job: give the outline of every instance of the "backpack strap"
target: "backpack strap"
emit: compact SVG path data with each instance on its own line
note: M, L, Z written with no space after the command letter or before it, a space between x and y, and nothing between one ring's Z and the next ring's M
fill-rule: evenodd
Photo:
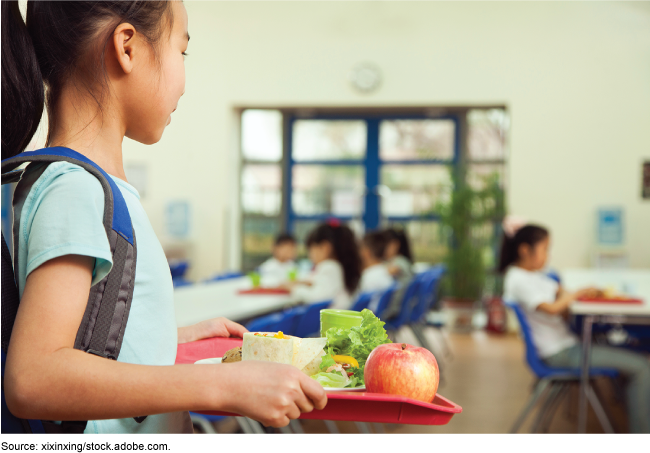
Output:
M135 234L125 200L115 182L98 166L88 158L70 149L62 147L53 147L36 151L24 152L8 159L2 160L2 184L19 180L14 196L14 271L19 272L18 253L20 217L23 204L33 185L50 163L62 161L72 163L83 168L98 179L104 191L104 208L103 221L113 259L113 267L107 276L91 288L88 302L75 341L74 348L109 359L116 360L119 356L133 295L137 255ZM3 351L6 351L18 304L6 303L3 293L2 302ZM30 162L27 170L14 170L18 165ZM5 324L10 326L5 345ZM135 421L141 422L146 417L137 417Z

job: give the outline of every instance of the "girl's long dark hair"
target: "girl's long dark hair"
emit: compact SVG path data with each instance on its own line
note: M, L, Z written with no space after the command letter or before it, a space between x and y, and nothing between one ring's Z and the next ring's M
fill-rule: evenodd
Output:
M519 246L522 244L527 244L532 248L539 242L545 239L549 236L548 230L546 228L536 225L526 225L518 230L513 237L508 237L505 233L502 239L502 243L499 266L499 271L502 273L512 264L519 260Z
M408 259L409 262L413 263L413 259L410 246L409 240L407 235L404 229L398 228L388 228L386 232L390 240L395 240L399 242L400 246L398 252L398 254L403 256Z
M167 23L170 30L173 19L170 2L138 0L134 1L28 1L26 25L20 14L17 1L2 0L2 159L16 155L27 147L35 132L42 116L45 96L44 84L47 88L47 103L50 132L56 123L55 111L63 86L68 83L74 84L77 89L86 91L95 99L100 113L103 97L107 89L107 76L104 58L106 47L116 27L121 23L127 22L134 26L139 34L156 50L156 44L165 29L163 19L168 19Z
M328 241L332 246L334 257L341 265L343 269L345 287L349 294L355 293L361 277L361 260L355 236L351 229L344 225L324 223L311 231L306 240L307 248L313 244L321 244Z

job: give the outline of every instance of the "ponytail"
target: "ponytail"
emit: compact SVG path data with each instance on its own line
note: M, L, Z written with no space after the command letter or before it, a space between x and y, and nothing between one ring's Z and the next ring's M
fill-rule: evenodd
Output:
M17 1L3 1L1 6L2 22L2 55L1 59L2 95L2 146L1 153L2 159L12 157L22 152L28 145L37 130L44 108L44 86L33 44L21 15Z
M337 221L331 221L322 224L310 232L306 242L307 247L313 244L320 244L324 242L329 242L332 246L333 258L339 262L343 269L345 287L349 294L354 293L358 287L361 276L361 260L356 239L352 231L349 227L342 225Z
M503 235L502 243L499 266L499 272L503 273L511 265L519 260L519 245L526 244L532 247L539 242L547 238L549 234L547 229L543 227L535 225L527 225L517 230L513 236Z

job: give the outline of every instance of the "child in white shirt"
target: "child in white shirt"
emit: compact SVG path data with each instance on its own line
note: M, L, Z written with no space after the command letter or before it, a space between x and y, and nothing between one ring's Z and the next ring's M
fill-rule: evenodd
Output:
M276 239L273 248L273 256L263 263L258 269L261 277L261 285L265 287L276 287L281 285L290 281L290 274L296 270L296 266L295 259L297 255L297 248L295 238L289 234L280 234Z
M306 281L291 283L284 286L290 288L293 296L307 303L316 303L331 300L332 304L329 308L344 309L349 309L352 303L352 296L358 287L361 273L361 263L354 233L346 226L335 220L332 220L319 226L310 233L306 241L309 257L315 267L311 275Z
M381 232L370 232L365 235L361 243L360 252L363 269L359 291L364 292L385 290L392 285L394 281L385 264L383 258L388 241L387 235Z
M566 292L553 280L542 272L546 263L550 239L548 232L545 228L533 225L526 225L504 237L500 263L500 272L506 271L504 286L504 299L518 303L523 309L529 324L533 341L541 358L552 367L578 368L580 366L581 346L577 339L564 322L562 316L568 314L568 307L579 297L594 294L597 290L589 288L573 293ZM591 367L615 368L630 378L627 391L628 413L630 431L634 433L650 433L650 362L641 355L621 348L593 345L591 355Z

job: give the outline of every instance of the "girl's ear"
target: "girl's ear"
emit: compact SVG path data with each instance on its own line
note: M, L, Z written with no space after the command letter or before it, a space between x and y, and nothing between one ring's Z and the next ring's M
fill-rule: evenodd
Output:
M517 253L518 253L518 258L521 259L527 259L532 251L530 246L528 245L530 244L523 243L519 245Z
M134 66L135 40L136 30L130 23L121 23L115 30L113 34L113 41L115 52L115 56L120 67L121 67L125 74L130 74Z

